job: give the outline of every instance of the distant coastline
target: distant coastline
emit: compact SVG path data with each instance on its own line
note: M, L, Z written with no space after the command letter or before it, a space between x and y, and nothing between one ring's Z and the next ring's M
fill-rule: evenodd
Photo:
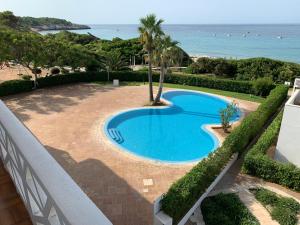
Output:
M51 25L35 26L31 27L31 30L36 32L45 31L52 31L69 30L84 30L91 29L91 27L87 25L71 24L73 25Z
M39 32L42 31L50 31L71 30L82 30L91 29L91 27L87 25L77 24L71 22L64 19L53 18L47 17L41 17L37 18L33 17L18 17L20 26L24 28L27 28L33 31Z
M289 25L285 24L281 25L220 25L192 25L164 25L165 32L169 34L176 40L180 42L180 47L184 49L189 55L196 58L205 56L212 58L240 59L262 57L275 59L292 62L300 63L300 25ZM123 39L129 39L138 37L138 25L117 25L89 24L91 30L75 30L74 33L85 34L90 33L95 36L104 40L111 40L116 37ZM41 31L42 34L55 33L59 31Z

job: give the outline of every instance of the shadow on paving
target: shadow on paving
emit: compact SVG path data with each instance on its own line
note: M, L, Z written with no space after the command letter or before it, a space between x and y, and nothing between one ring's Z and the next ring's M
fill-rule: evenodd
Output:
M77 84L65 85L53 87L38 89L33 91L20 94L3 97L0 99L5 101L9 108L13 110L16 115L21 121L25 122L31 118L27 112L28 111L32 111L41 114L45 114L49 115L55 113L61 112L69 106L75 105L80 103L80 102L88 97L93 95L97 92L107 92L116 89L112 86L102 86L90 83L83 84Z
M48 146L45 146L49 152L67 172L82 189L92 200L98 207L111 221L115 225L148 225L153 224L152 221L153 205L148 201L122 178L117 175L108 167L99 160L89 159L79 162L77 162L70 156L68 152Z

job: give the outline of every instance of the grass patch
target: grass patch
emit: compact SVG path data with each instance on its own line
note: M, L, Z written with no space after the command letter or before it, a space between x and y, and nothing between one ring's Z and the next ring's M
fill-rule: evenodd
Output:
M300 211L300 204L296 201L294 199L280 196L273 192L265 189L264 188L260 188L258 189L252 189L251 191L255 196L255 197L270 213L272 217L272 219L276 220L279 224L284 225L296 225L298 221L298 220L297 216Z
M226 194L220 193L218 195L206 198L202 203L201 208L204 220L206 225L260 225L256 218L252 215L245 205L242 203L237 195L232 193L230 194Z
M256 95L242 93L227 91L215 89L205 88L206 87L189 86L185 85L173 84L165 83L163 87L174 88L182 89L200 91L210 93L224 96L231 97L239 99L244 100L261 103L265 100L265 98L258 96L254 96ZM155 86L159 85L157 84L159 83L154 83Z
M258 96L254 96L256 95L242 93L227 91L220 90L216 89L212 89L203 87L192 86L175 84L164 83L164 87L181 89L190 90L200 91L208 93L220 95L239 99L244 100L261 103L262 102L263 102L265 98ZM133 86L148 85L148 83L140 82L120 82L120 86ZM94 83L100 85L110 85L113 83L111 82L96 81L92 83ZM153 85L158 87L158 83L154 82Z

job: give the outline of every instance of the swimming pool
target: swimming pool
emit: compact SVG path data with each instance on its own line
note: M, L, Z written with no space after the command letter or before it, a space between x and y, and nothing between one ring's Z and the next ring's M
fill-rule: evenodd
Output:
M220 124L220 120L219 111L225 108L229 102L217 97L207 94L191 91L176 91L163 92L162 97L170 103L170 106L157 108L140 108L122 112L114 116L107 121L104 129L107 136L112 142L124 150L138 156L157 161L172 163L179 163L197 161L206 156L218 147L219 143L216 137L205 128L206 125L215 124ZM241 114L238 109L238 113L232 118L232 121L238 120Z

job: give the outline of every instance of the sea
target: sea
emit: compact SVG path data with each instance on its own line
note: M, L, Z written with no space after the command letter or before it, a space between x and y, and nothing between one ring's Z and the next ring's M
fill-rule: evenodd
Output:
M197 57L201 56L229 58L236 59L256 57L265 57L287 61L300 63L300 24L260 25L188 25L164 25L163 29L165 33L171 35L172 39L178 41L180 46L189 54ZM127 39L138 37L138 25L117 25L90 25L91 29L87 30L76 30L71 32L83 34L90 33L102 39L106 39L110 40L116 37ZM58 31L44 31L43 34L48 33L55 33Z

